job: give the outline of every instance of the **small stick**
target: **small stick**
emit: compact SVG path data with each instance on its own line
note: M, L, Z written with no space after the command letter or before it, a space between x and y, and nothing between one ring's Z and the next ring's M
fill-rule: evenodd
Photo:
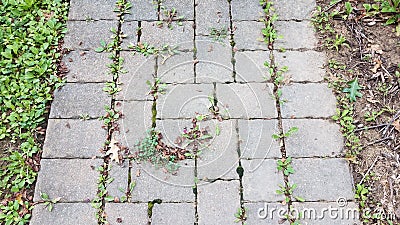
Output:
M359 183L359 185L363 182L365 178L369 173L371 170L375 165L380 158L381 157L377 156L374 161L372 165L371 165L367 171L363 176L363 177Z
M378 128L383 126L387 126L387 124L381 124L377 125L366 127L359 128L353 131L355 132L365 130L373 129L374 128Z
M390 121L385 128L383 132L382 136L385 136L390 126L391 125L392 125L395 120L399 117L400 117L400 109Z
M384 141L388 140L392 140L394 138L391 136L387 137L371 142L361 148L364 148L371 145Z
M327 12L328 11L338 4L342 2L344 0L341 0L331 5L327 8L323 10L323 12Z

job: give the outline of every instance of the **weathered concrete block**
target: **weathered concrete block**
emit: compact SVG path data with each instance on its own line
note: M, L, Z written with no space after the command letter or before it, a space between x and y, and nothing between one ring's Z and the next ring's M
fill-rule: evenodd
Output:
M93 1L89 0L71 0L70 2L68 18L70 20L108 20L117 19L117 14L113 11L115 7L115 0L102 0L96 1L96 4L93 4Z
M313 28L312 24L308 21L297 22L293 21L278 21L275 23L276 29L278 34L283 36L283 39L277 39L275 43L275 48L277 49L281 48L292 49L312 49L317 47L318 42L315 36L314 28Z
M133 225L131 224L140 225L146 225L149 223L148 214L148 207L147 203L143 204L144 203L105 203L105 212L107 216L107 221L111 225Z
M64 202L89 201L95 197L97 193L97 181L100 173L94 169L101 165L103 160L94 159L41 159L41 169L38 175L34 197L34 201L38 201L41 200L40 193L47 193L51 199L61 197L60 202Z
M235 57L236 81L241 82L264 82L270 79L269 69L263 65L265 61L270 61L269 57L270 53L269 51L245 51L243 52L236 52Z
M152 21L157 20L158 17L157 12L158 5L152 0L131 0L132 6L131 11L130 9L130 14L125 15L125 19L128 21L134 20L141 21Z
M107 131L102 128L103 122L98 120L82 120L60 119L49 119L48 122L47 133L43 148L42 158L91 158L95 156L103 156L99 150L103 148L102 147L106 138Z
M301 197L308 201L319 201L323 200L328 201L335 201L340 198L345 198L350 200L354 198L352 179L349 169L349 166L346 160L337 158L329 159L317 159L314 158L310 159L293 159L293 167L296 172L289 177L289 182L297 184L297 187L292 195Z
M158 68L157 72L159 77L163 83L194 83L194 66L193 52L179 52L179 53L168 58L158 57Z
M273 139L271 135L279 133L277 120L239 120L239 132L241 156L241 158L251 159L280 158L281 156L279 142Z
M243 196L244 200L249 201L270 201L268 202L284 200L284 196L276 194L276 190L279 189L279 185L283 185L284 181L282 172L278 171L277 168L276 160L269 160L271 159L261 160L256 159L254 160L241 160L244 171L244 174L242 179L243 185Z
M210 35L210 28L215 28L219 30L222 29L229 29L230 25L229 9L229 5L228 1L210 0L199 0L195 2L197 3L196 10L196 21L201 21L196 24L196 34L201 35Z
M235 21L241 21L250 20L259 21L260 18L263 18L264 14L263 10L259 3L259 1L245 0L232 0L231 3L232 19Z
M109 54L105 53L98 53L91 51L72 51L64 56L63 61L68 69L69 71L66 75L67 82L76 82L80 83L89 82L103 82L112 81L112 77L109 72L107 65L113 62L108 58Z
M98 83L77 84L71 83L66 83L62 88L55 91L54 95L54 99L51 106L50 114L49 118L78 118L83 115L87 115L91 118L96 118L104 115L105 113L104 106L110 106L111 102L111 98L108 94L103 91L104 84Z
M165 204L155 204L153 208L152 215L152 224L163 225L172 225L170 224L179 225L195 224L195 207L193 203L177 203Z
M275 8L280 20L308 20L312 18L312 14L316 6L316 1L314 0L302 0L304 1L289 0L283 1L275 0L274 3L274 8Z
M221 114L227 116L231 118L268 118L277 117L277 113L275 105L275 101L273 98L273 88L272 84L262 84L258 83L240 84L233 83L231 84L217 84L216 90L218 103L220 110Z
M298 119L292 120L284 119L283 122L284 132L286 132L292 127L297 127L299 128L298 132L289 137L285 139L285 148L288 155L294 157L323 157L336 156L343 153L343 137L340 131L340 127L336 124L329 121L317 119Z
M287 101L281 106L282 112L282 118L303 117L314 117L318 118L323 117L330 117L334 115L336 111L336 99L331 90L329 89L327 84L320 84L311 83L307 84L295 84L288 86L284 86L282 89L282 93L281 100Z
M289 222L285 221L284 219L284 215L288 212L288 208L287 205L283 205L275 203L260 202L258 203L245 203L244 206L246 210L246 215L248 216L246 222L246 224L257 225L263 225L267 224L274 225L289 225Z
M262 29L266 27L265 26L263 22L247 21L244 21L240 22L234 22L234 26L237 28L234 33L234 40L236 44L235 47L240 50L244 49L245 50L266 50L268 49L268 45L263 41L264 39L262 33Z
M44 225L42 224L51 225L69 225L74 224L97 225L98 223L95 215L96 209L92 207L90 203L58 203L54 205L54 209L50 212L44 204L39 204L35 206L32 212L32 218L29 224L36 225Z
M75 50L93 50L101 46L100 43L102 41L109 42L112 35L110 28L117 28L117 21L96 21L92 22L88 21L68 21L67 26L68 30L64 38L64 42L63 47L68 49Z
M232 225L236 224L234 215L240 207L239 181L217 181L213 183L206 183L198 186L198 221L199 225L218 224L228 224Z

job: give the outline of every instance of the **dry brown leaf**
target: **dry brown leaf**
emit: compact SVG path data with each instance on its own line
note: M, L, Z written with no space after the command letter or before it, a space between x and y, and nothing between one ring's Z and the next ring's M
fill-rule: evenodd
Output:
M379 46L381 45L371 45L371 50L377 53L378 54L383 54L383 51L381 47Z
M109 149L106 153L106 155L111 155L110 158L111 161L113 161L113 160L118 163L120 163L119 154L120 147L118 145L118 141L113 137L109 145Z
M381 67L382 63L379 59L377 59L373 61L377 62L376 63L374 66L371 70L373 73L377 73L377 70Z
M400 132L400 120L397 120L392 123L392 124L396 130Z

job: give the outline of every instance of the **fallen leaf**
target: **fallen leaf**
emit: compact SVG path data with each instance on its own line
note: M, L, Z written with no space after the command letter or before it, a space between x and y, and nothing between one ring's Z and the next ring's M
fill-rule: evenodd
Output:
M377 70L381 67L382 63L379 59L377 59L373 61L377 62L376 63L374 66L371 70L373 73L377 73Z
M396 130L400 132L400 120L397 120L392 123L392 124Z
M111 155L110 158L111 161L113 161L113 160L118 163L120 163L119 154L120 147L118 145L118 141L113 137L109 145L109 149L106 153L106 155Z
M378 45L371 45L371 50L377 53L378 54L383 54L383 52L382 48Z

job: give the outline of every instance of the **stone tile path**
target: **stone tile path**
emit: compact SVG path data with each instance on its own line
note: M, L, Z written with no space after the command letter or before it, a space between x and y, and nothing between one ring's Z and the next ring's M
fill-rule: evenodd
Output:
M122 199L127 196L128 201L102 201L102 213L110 224L172 224L176 225L199 224L236 224L234 214L241 208L246 210L247 218L246 224L290 224L281 218L289 206L281 204L285 197L275 192L285 182L298 185L292 195L304 198L305 203L294 199L288 204L295 209L315 209L319 218L300 219L301 224L355 224L357 219L338 216L338 212L355 209L352 179L348 165L343 158L343 140L338 127L330 118L335 112L335 98L324 79L325 73L323 66L326 61L324 53L317 51L317 41L309 18L316 4L314 0L287 0L274 2L279 19L274 25L283 38L277 40L272 51L262 42L263 10L258 0L164 0L163 5L169 9L174 8L185 18L181 26L173 22L173 29L157 27L157 20L164 18L162 8L148 0L132 0L132 7L120 29L127 37L122 40L120 57L124 59L123 67L127 72L118 78L120 93L112 97L103 92L104 83L114 81L106 65L111 62L107 53L97 53L93 50L100 46L100 40L108 41L111 35L110 28L119 26L114 8L115 0L71 0L68 27L64 46L72 51L63 57L69 70L64 87L57 91L52 105L35 194L35 201L40 201L40 193L46 193L52 198L62 197L51 213L40 203L33 210L32 225L53 224L61 225L80 224L98 224L97 211L90 203L97 196L99 172L94 169L106 162L110 169L108 176L114 180L107 187L108 195ZM99 118L105 114L104 106L114 106L125 115L119 120L120 130L112 133L114 139L134 152L136 143L152 125L152 105L156 105L156 129L162 132L165 142L172 145L185 127L191 127L191 119L197 114L210 114L210 95L216 99L223 121L213 119L201 122L201 126L211 128L212 140L197 159L182 161L178 174L170 174L149 164L126 160L122 165L109 162L101 151L107 138L107 132ZM288 66L292 83L283 87L281 98L286 102L281 105L275 99L276 89L268 70L263 64L272 59L280 66ZM159 47L163 45L178 46L179 53L165 60L162 56L133 55L127 45L142 42ZM166 84L166 93L155 100L149 94L148 80L154 80L154 76ZM287 176L277 169L277 160L286 156L292 156L295 173ZM298 132L278 142L271 135L287 131L292 127L299 127ZM211 28L226 29L227 37L216 42L210 33ZM128 197L125 193L134 181L136 186ZM322 209L338 209L330 214ZM276 51L284 47L286 52Z

